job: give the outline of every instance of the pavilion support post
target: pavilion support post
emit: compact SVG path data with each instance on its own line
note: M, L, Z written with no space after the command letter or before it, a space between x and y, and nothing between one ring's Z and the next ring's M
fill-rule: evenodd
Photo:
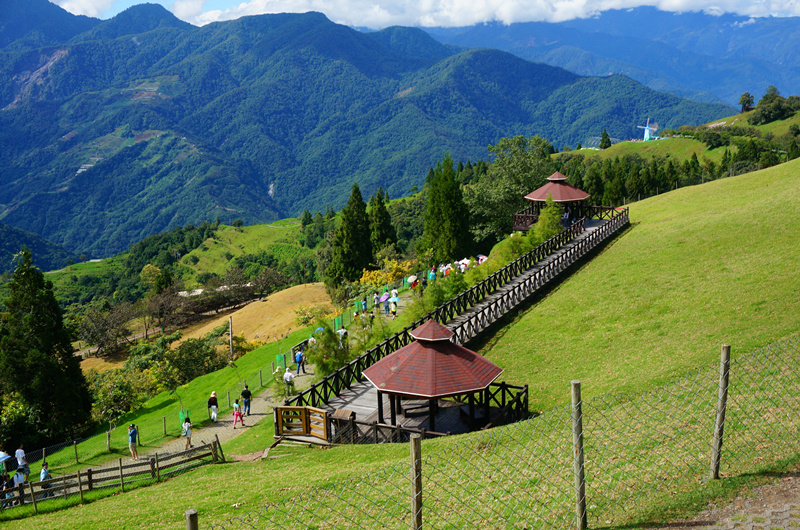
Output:
M485 417L487 421L491 421L490 410L490 390L488 385L484 391L484 411Z
M390 405L390 415L391 425L397 425L397 418L396 411L395 396L392 394L389 395Z
M474 426L475 422L475 403L474 394L470 393L468 397L469 410L470 428L471 430Z
M429 402L429 430L435 432L436 428L435 426L436 406L436 400L432 399Z
M378 407L378 422L382 424L385 423L383 409L383 396L382 392L378 391L377 393ZM377 444L377 439L376 442Z

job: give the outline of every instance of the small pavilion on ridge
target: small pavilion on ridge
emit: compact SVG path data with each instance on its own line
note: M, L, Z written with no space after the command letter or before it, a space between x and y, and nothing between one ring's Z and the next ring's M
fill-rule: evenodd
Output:
M557 171L547 178L548 182L536 190L523 197L534 204L518 213L514 214L513 225L514 230L528 230L533 223L538 219L539 212L549 196L553 201L563 206L568 220L583 217L585 208L584 202L592 195L567 183L567 177Z

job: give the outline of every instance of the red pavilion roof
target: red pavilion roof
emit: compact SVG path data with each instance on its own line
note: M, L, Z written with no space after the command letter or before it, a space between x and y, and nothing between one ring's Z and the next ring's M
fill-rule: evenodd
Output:
M582 201L590 197L589 194L571 185L566 182L567 177L559 172L556 172L548 178L548 183L525 196L525 199L537 202L545 202L548 196L552 196L553 201L558 203L565 202L575 202Z
M394 352L365 370L362 374L381 392L433 399L480 391L484 389L504 371L482 356L468 349L448 341L453 332L431 320L416 329L411 333L417 340Z

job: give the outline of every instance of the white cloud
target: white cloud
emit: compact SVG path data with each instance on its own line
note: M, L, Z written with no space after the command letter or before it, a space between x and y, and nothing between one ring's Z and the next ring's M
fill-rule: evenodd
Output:
M199 17L202 15L206 2L205 0L176 0L172 6L171 10L175 16L183 20L191 20Z
M610 9L625 9L647 5L674 12L703 11L716 16L726 12L755 17L775 15L782 16L800 16L800 2L795 0L480 0L165 0L51 0L73 13L94 16L116 12L132 3L156 1L170 9L176 16L193 24L199 25L251 15L270 13L319 11L335 22L356 26L381 28L393 25L424 26L462 26L491 21L506 23L530 21L562 21L577 18L585 18Z
M92 17L99 17L100 14L109 9L116 0L50 0L54 3L71 13L78 15L84 15Z

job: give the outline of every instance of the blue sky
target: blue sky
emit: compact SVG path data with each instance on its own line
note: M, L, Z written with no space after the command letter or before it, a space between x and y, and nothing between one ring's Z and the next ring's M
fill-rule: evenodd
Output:
M196 25L266 13L320 11L334 22L377 29L393 25L422 26L462 26L491 21L507 23L530 21L558 21L587 17L604 10L629 8L644 5L654 6L665 11L703 11L714 14L727 12L756 17L767 16L800 16L800 1L796 0L148 0L163 5L179 18ZM73 13L106 19L133 5L143 3L143 0L49 0Z

